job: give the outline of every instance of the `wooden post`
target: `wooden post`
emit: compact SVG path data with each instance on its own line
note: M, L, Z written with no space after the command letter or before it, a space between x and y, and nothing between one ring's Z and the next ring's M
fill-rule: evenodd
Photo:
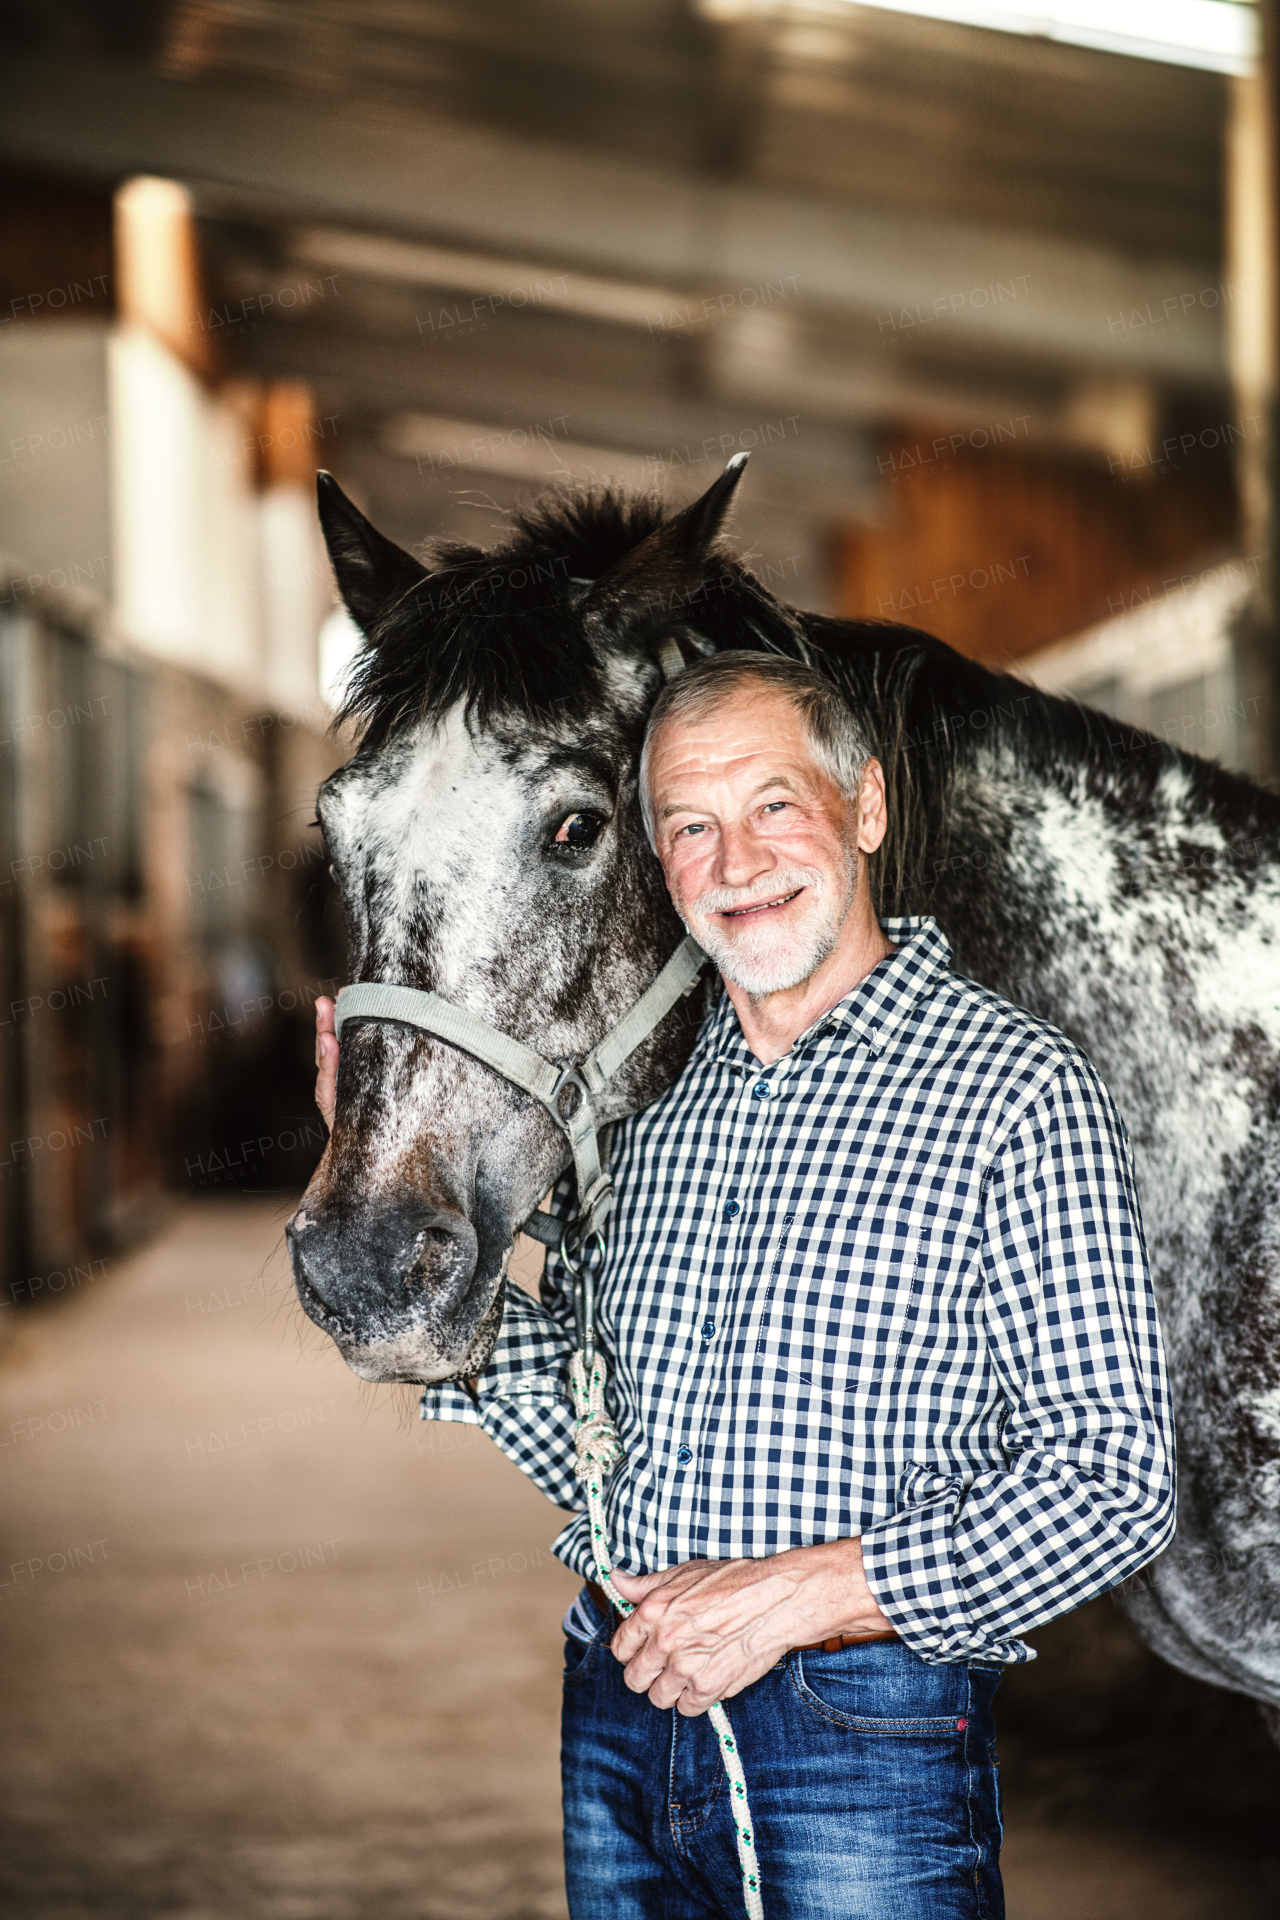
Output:
M1280 58L1280 0L1261 0L1263 52L1257 73L1229 79L1229 109L1226 140L1224 244L1224 318L1229 363L1237 411L1257 426L1237 447L1243 554L1258 561L1258 588L1236 634L1237 695L1243 702L1242 743L1247 770L1270 787L1280 785L1280 585L1276 575L1280 503L1280 304L1277 294L1277 260L1280 255L1280 152L1277 147Z
M188 193L176 182L141 176L127 182L116 195L116 257L120 318L145 326L202 379L209 381L216 370L212 337L206 328L207 304L204 296L198 237Z

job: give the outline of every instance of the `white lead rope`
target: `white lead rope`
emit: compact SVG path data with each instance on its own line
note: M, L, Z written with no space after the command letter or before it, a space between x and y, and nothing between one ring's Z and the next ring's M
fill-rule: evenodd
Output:
M607 1370L600 1353L577 1350L571 1357L569 1378L575 1414L576 1474L585 1489L591 1533L591 1547L599 1584L622 1617L635 1611L614 1585L605 1516L603 1490L608 1475L624 1456L624 1447L604 1405ZM730 1719L722 1702L714 1702L707 1712L717 1735L727 1779L748 1920L764 1920L760 1875L743 1767Z

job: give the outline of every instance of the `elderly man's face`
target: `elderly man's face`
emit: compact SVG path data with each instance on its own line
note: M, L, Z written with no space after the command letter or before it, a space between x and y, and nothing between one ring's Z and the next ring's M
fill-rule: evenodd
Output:
M813 756L801 717L789 699L774 690L744 691L702 720L669 722L658 732L650 752L649 784L658 853L678 912L725 976L756 997L783 990L806 980L832 951L856 902L859 841L868 842L859 804L848 799ZM872 761L865 780L882 799L879 767ZM871 833L869 845L878 844L881 829Z

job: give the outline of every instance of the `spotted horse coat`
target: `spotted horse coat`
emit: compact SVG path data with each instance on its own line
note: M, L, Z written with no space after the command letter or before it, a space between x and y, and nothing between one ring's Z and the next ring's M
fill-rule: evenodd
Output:
M432 987L555 1058L583 1053L635 999L682 937L642 830L635 782L644 722L674 645L686 661L725 648L756 648L813 661L840 687L885 767L892 824L872 869L882 912L933 913L952 944L956 968L1056 1024L1092 1056L1130 1128L1175 1397L1180 1453L1179 1531L1172 1547L1120 1596L1141 1634L1177 1668L1255 1697L1280 1718L1280 799L1218 766L967 660L933 637L892 623L829 620L779 603L728 546L721 528L742 467L737 462L697 503L670 518L656 499L567 489L518 516L499 550L438 544L419 561L383 538L323 475L320 511L343 598L365 635L347 711L364 729L360 751L322 788L319 813L343 896L353 977ZM491 1071L428 1035L370 1021L343 1039L334 1136L288 1233L301 1302L363 1378L433 1381L479 1371L496 1338L514 1232L568 1160L564 1139L546 1113ZM680 1004L630 1061L602 1118L652 1099L679 1072L697 1029L697 1005Z

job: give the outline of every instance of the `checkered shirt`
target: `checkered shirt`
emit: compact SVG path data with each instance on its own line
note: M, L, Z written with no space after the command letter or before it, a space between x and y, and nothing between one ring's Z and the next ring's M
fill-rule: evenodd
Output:
M1125 1126L1090 1062L1061 1032L949 969L950 948L932 918L884 921L894 952L769 1068L751 1054L726 995L707 1019L686 1069L664 1096L614 1130L610 1157L617 1196L597 1299L598 1342L610 1365L609 1407L627 1451L606 1492L615 1565L638 1574L697 1558L755 1557L860 1534L870 1591L908 1645L927 1661L1021 1662L1034 1656L1018 1635L1126 1579L1167 1545L1174 1527L1173 1435L1168 1387ZM549 1259L540 1304L511 1287L497 1349L479 1384L478 1407L455 1385L427 1389L423 1417L479 1424L560 1507L580 1510L567 1375L573 1327L569 1276ZM553 1549L577 1573L593 1574L586 1514L578 1510ZM562 1213L572 1206L568 1179L555 1197Z

